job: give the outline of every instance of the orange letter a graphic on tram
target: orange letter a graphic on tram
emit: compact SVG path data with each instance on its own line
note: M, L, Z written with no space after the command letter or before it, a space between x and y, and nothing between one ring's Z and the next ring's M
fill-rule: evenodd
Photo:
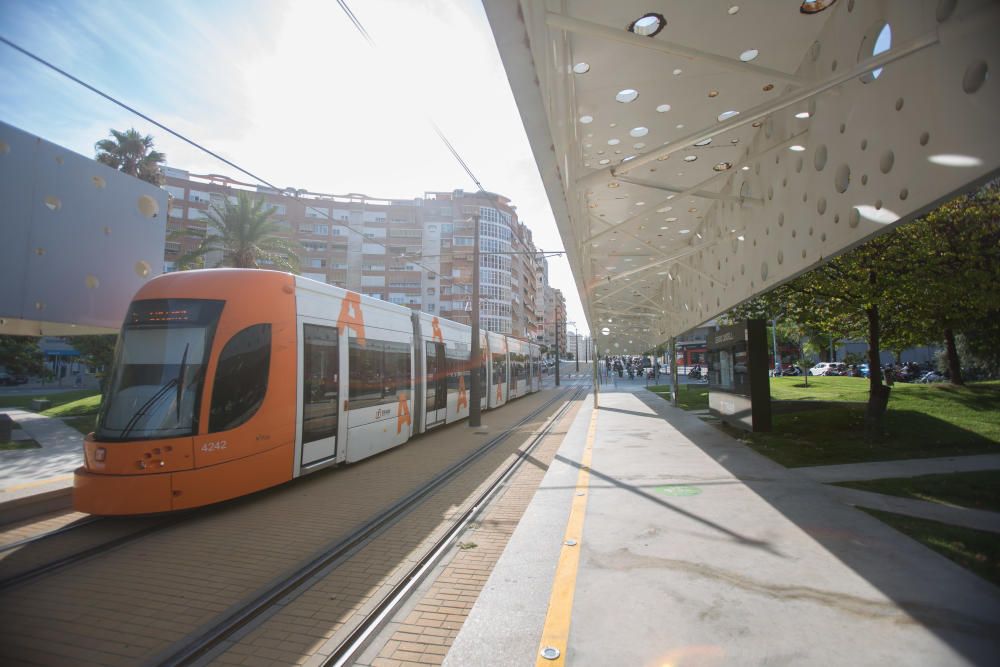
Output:
M468 408L468 402L466 389L464 375L459 375L457 409L461 410L463 406Z
M407 394L404 392L400 392L397 409L397 435L401 433L402 428L404 421L408 426L412 425L412 421L408 404Z
M443 336L441 331L439 318L435 316L432 321L432 339L443 343Z
M361 308L360 295L353 292L347 292L343 300L337 322L338 328L345 329L350 328L354 330L359 345L366 346L364 320Z

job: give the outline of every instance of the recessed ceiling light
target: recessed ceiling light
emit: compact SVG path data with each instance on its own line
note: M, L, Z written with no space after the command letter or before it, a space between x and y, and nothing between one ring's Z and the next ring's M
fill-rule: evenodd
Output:
M739 57L741 61L745 62L749 62L757 58L759 53L757 49L749 49L741 53Z
M645 147L647 145L646 144L642 142L638 142L634 144L633 143L633 148L637 150L639 150Z
M676 217L669 217L664 220L667 222L675 222L679 219Z
M733 15L737 14L740 10L740 7L736 5L730 7L727 11L728 15Z
M807 111L803 111L798 113L797 114L796 112L795 117L799 119L807 119L810 117L810 113Z
M616 138L612 138L614 139L609 139L607 143L612 146L620 144L620 140Z
M705 146L711 144L712 140L712 138L708 138L694 143L693 145L697 147Z
M677 76L681 74L683 70L679 68L675 68L672 72L674 76Z
M731 162L720 162L713 166L713 169L718 172L725 171L731 169L733 165Z
M751 168L748 166L744 166L740 168L742 169L740 170L747 171Z
M670 104L661 104L656 107L656 111L660 113L664 113L670 111L672 107L671 106Z
M690 230L686 229L683 229L678 232L681 234L686 234L690 233Z
M593 117L589 115L582 115L579 120L583 124L589 124L593 122Z
M733 117L739 114L739 111L733 110L727 110L718 115L718 120L721 122Z
M661 226L660 229L663 230L668 230L668 226Z
M805 147L800 145L793 145L789 147L789 149L796 152L801 152L805 150Z
M697 160L698 159L696 155L688 155L683 158L685 162L692 162Z
M658 209L657 210L658 213L664 213L668 212L673 209L672 208L671 206L665 206Z
M608 187L614 189L620 187L620 183L616 182L610 182L609 184L608 182Z
M610 159L604 158L605 159L601 159L599 162L600 165L606 165L610 163Z
M572 68L574 73L581 74L589 72L590 68L589 64L585 62L578 62Z
M635 100L638 96L638 91L631 89L623 89L617 93L615 98L617 102L624 103L629 103Z
M634 128L630 130L630 135L637 138L644 136L649 132L648 128L641 126Z
M648 13L630 24L626 30L640 36L654 37L666 26L667 22L665 18L662 14L652 13Z
M746 238L742 235L741 235L737 237L739 241L744 241L745 239Z
M833 5L837 0L803 0L800 6L800 12L806 14L814 14L822 11Z

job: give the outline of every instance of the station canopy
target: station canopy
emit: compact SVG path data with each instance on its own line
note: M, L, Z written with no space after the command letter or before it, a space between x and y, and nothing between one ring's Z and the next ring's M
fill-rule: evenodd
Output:
M600 352L639 352L680 334L995 175L1000 165L1000 139L997 131L1000 4L986 0L839 0L746 2L638 2L634 0L485 0L485 8Z

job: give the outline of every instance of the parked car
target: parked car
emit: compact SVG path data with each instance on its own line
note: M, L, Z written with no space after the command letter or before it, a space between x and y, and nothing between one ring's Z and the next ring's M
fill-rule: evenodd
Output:
M6 372L0 372L0 385L8 386L24 384L28 383L28 378L23 375L13 375Z
M847 364L842 362L820 362L809 369L809 374L816 376L835 376L846 375L848 370Z

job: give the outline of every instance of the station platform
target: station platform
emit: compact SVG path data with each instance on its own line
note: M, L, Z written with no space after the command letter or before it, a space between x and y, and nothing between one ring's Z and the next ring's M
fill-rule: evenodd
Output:
M844 501L830 488L805 473L778 465L692 415L645 391L642 382L603 385L597 410L590 396L577 414L552 464L444 660L444 665L670 665L927 665L996 664L1000 653L1000 590Z

